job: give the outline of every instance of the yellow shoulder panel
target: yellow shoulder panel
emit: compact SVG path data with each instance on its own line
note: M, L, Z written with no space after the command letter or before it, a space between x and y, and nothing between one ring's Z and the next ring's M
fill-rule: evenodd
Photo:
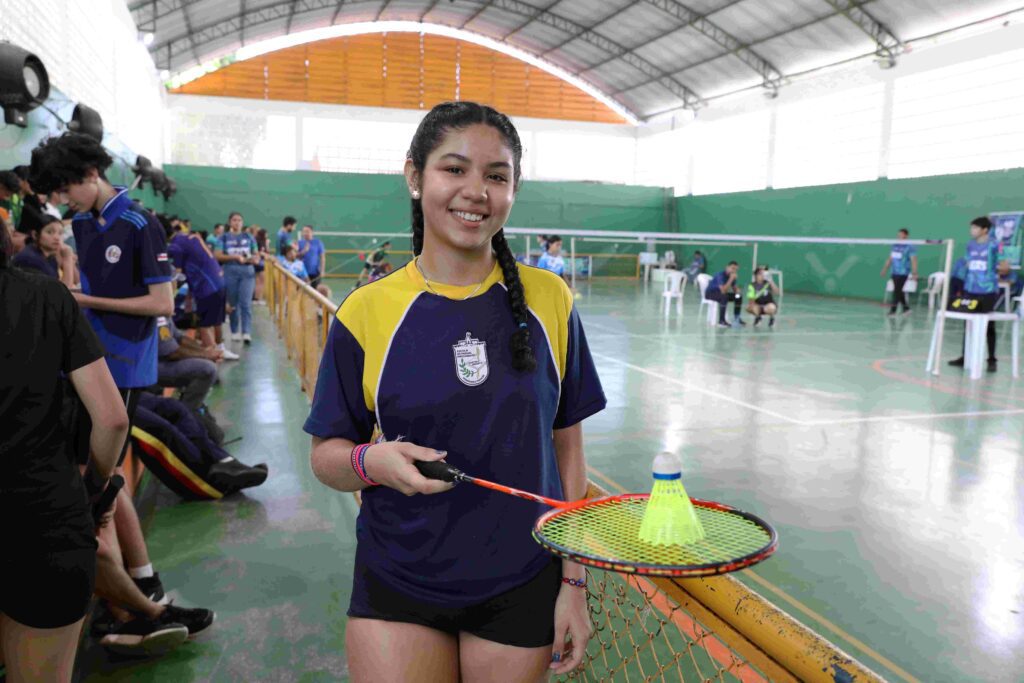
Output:
M407 266L381 279L363 286L349 294L337 311L336 318L355 338L364 352L364 364L362 382L366 407L372 412L376 411L375 398L383 364L395 331L410 307L422 290L410 277Z
M518 263L521 280L524 286L528 306L542 324L556 365L558 367L560 379L564 379L568 346L568 323L573 305L573 296L568 286L561 277L546 270Z

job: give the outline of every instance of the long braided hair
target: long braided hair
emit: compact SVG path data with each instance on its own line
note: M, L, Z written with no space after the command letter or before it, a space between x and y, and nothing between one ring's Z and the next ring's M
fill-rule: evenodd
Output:
M419 124L409 149L408 157L422 177L428 156L442 141L447 132L477 124L488 125L500 132L513 155L514 187L517 191L521 178L522 144L515 128L507 116L490 107L472 102L443 102L434 107ZM523 372L535 370L537 363L531 345L528 325L529 315L525 294L515 258L505 238L503 230L499 230L491 240L491 245L502 271L512 312L517 327L510 340L513 368ZM422 252L424 236L424 217L421 198L413 198L411 202L413 250L416 257Z

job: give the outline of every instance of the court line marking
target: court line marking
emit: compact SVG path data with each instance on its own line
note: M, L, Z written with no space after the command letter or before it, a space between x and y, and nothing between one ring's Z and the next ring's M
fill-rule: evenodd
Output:
M835 623L815 611L770 582L757 574L751 568L743 570L743 575L749 577L757 583L777 595L795 608L824 626L869 657L911 683L920 683L922 682L897 664L847 632ZM626 488L590 465L587 465L587 471L594 476L609 485L619 493L628 493Z
M593 322L589 322L586 327L602 329L617 337L626 336L639 339L642 341L653 342L664 340L668 340L669 336L659 337L649 337L629 332L620 331L602 324ZM702 355L729 362L739 363L749 365L754 364L753 361L732 358L728 356L717 354L693 347L687 347L686 351L692 351Z
M1007 410L976 411L945 413L926 413L884 416L871 416L855 418L842 418L833 420L807 421L803 424L812 427L877 422L963 418L978 417L988 417L1024 414L1024 409L1005 409Z
M669 383L694 392L710 396L775 418L793 424L804 425L803 421L732 397L722 393L699 387L677 379L603 354L591 352L592 356L606 362L616 364L646 375L653 377L663 382Z

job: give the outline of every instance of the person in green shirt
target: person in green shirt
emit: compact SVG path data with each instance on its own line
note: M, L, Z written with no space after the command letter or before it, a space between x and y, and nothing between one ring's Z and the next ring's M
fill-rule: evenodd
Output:
M778 307L774 300L774 295L779 292L778 288L771 280L766 278L764 268L759 267L755 270L754 279L747 287L746 297L748 301L747 311L755 316L754 325L758 325L764 315L769 315L769 327L773 327Z
M368 255L364 263L364 266L357 279L356 288L360 286L365 278L367 281L380 275L380 270L384 268L387 255L391 245L390 241L384 241L380 247Z

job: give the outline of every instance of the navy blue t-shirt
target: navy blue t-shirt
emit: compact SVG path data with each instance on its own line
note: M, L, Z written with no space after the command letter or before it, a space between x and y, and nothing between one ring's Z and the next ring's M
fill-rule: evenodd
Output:
M472 297L473 288L431 284L443 297L429 291L413 263L350 294L338 310L322 360L310 415L303 428L312 435L367 443L377 434L448 452L445 460L470 474L555 498L563 498L552 430L570 427L604 408L606 402L570 290L558 276L533 267L518 265L531 313L529 327L537 368L529 373L512 369L509 341L516 327L498 266ZM379 578L400 593L451 607L473 605L529 581L552 559L531 537L532 526L546 506L464 485L440 494L408 496L384 486L365 489L357 524L358 556Z
M25 270L35 271L56 279L60 278L57 260L55 256L45 257L35 244L28 244L12 259L12 264Z
M163 229L151 215L129 197L126 189L118 188L120 192L106 204L98 216L90 212L76 213L72 222L78 253L82 292L93 296L116 299L146 296L149 285L172 281ZM104 347L106 361L118 388L147 387L157 382L157 342L154 317L130 315L85 308L85 314Z
M212 295L223 289L225 285L221 272L220 264L206 251L201 240L178 232L172 239L168 247L168 254L173 261L175 266L183 270L193 296L201 299Z
M712 291L720 292L722 287L729 281L729 273L724 270L716 274L709 283L708 289L712 289Z

